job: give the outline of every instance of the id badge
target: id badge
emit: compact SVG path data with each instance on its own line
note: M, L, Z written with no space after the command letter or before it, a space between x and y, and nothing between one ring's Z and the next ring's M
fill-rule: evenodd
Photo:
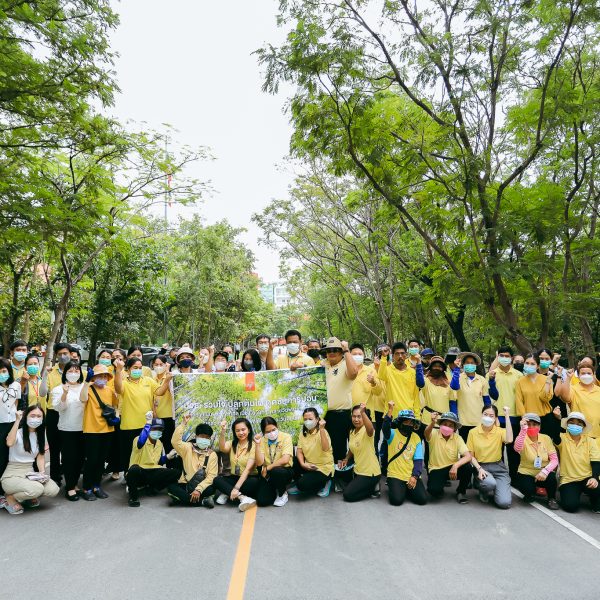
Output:
M240 469L239 465L236 465L235 468L234 473L236 476L240 476Z
M539 469L543 468L542 467L542 460L539 456L534 459L534 468Z

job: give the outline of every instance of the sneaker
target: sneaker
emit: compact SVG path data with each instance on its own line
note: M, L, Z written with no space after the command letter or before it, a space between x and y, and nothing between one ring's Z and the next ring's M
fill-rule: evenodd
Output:
M140 507L140 503L138 499L129 497L128 502L129 507Z
M83 492L80 497L87 501L93 501L97 500L96 496L93 494L91 490L83 490Z
M201 503L203 507L210 509L213 509L215 506L215 502L212 496L208 496L208 497L203 498Z
M456 495L456 499L459 504L464 504L468 503L468 499L466 493L461 492L457 492Z
M273 506L279 507L283 507L288 502L289 498L288 494L289 493L285 492L280 496L278 495L273 503Z
M332 484L331 480L328 480L324 487L320 490L317 494L319 497L324 498L329 496Z
M554 499L549 499L548 502L548 508L551 510L559 510L559 506L558 502ZM600 511L600 510L598 511L599 513Z
M489 503L489 498L488 494L482 491L479 491L479 500L483 503Z
M98 498L101 499L105 499L109 497L101 488L97 488L93 490L94 495Z
M297 495L301 494L301 492L296 485L292 485L287 491L287 494L292 495Z
M336 481L334 485L334 491L335 493L339 493L343 492L343 487L340 483Z
M229 499L227 495L221 493L218 497L217 496L216 503L219 505L225 505Z
M256 506L256 500L253 499L249 497L240 494L240 498L239 511L244 512L250 508L254 506Z

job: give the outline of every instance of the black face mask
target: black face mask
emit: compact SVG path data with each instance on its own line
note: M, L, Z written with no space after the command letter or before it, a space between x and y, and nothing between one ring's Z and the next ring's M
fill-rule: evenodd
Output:
M523 372L524 367L524 363L523 363L518 362L513 364L513 367L517 370L521 372Z
M411 426L402 424L404 425L400 425L398 429L401 434L406 437L409 437L414 430L415 429Z
M429 373L435 378L443 377L442 376L444 372L441 369L437 368L433 368L435 369L431 369L430 368Z
M314 360L318 359L320 356L320 350L316 349L309 349L307 353L309 357L310 357Z
M183 368L187 368L192 366L193 364L193 360L191 359L183 359L179 362L179 366Z

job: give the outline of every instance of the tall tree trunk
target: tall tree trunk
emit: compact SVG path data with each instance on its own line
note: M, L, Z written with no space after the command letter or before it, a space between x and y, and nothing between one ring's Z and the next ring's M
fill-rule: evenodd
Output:
M72 289L72 284L69 280L67 283L63 294L55 309L54 316L54 321L50 335L50 336L47 342L47 349L43 365L43 369L52 364L54 356L54 346L60 338L59 337L63 330L68 310L68 306Z
M444 317L452 332L459 348L463 351L470 351L470 345L467 340L464 331L464 326L465 308L463 305L457 312L456 316L451 315L446 309L444 312Z
M584 349L585 353L591 356L595 356L595 347L593 334L588 319L584 317L580 318L581 331L583 342Z

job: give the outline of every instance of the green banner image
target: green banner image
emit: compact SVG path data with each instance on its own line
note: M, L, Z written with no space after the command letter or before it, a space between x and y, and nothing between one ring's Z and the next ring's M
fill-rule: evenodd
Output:
M226 418L228 425L228 440L231 436L231 424L237 417L246 417L252 424L255 434L260 432L260 420L265 416L272 416L277 420L279 429L291 434L296 444L302 421L302 413L305 408L314 407L318 409L320 416L325 414L327 407L327 396L324 367L313 367L293 371L286 370L198 374L176 374L173 379L175 399L175 417L178 424L187 412L192 416L183 439L191 435L198 423L209 423L218 435L221 421Z

